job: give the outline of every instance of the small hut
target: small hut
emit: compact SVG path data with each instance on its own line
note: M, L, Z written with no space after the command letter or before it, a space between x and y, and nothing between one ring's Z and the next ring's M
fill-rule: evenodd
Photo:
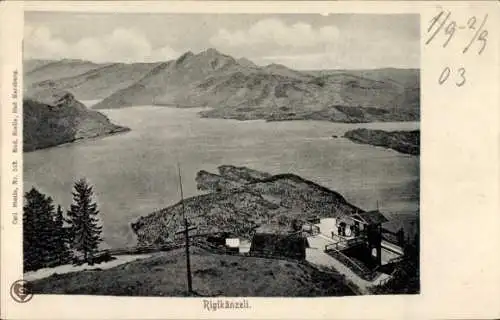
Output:
M232 238L226 238L225 241L225 246L227 251L232 252L238 253L240 250L240 239L238 238L234 238L234 237Z
M301 230L294 230L287 226L277 225L263 225L255 230L255 234L252 239L250 250L250 254L257 255L284 257L303 260L306 256L306 250L309 246L306 237L304 237Z

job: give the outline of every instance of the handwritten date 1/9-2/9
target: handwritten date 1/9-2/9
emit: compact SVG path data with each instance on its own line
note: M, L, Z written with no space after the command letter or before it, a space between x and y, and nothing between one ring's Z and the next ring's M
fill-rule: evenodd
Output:
M488 18L488 14L485 14L478 26L478 18L471 16L464 24L460 24L455 20L451 20L451 12L442 10L432 18L427 29L427 33L430 33L429 37L425 43L427 45L433 41L440 32L443 32L445 37L447 37L442 44L442 48L446 48L455 35L457 31L464 30L468 30L470 35L462 50L463 54L467 53L469 49L475 44L479 47L478 52L480 56L487 46L488 29L487 31L486 26Z

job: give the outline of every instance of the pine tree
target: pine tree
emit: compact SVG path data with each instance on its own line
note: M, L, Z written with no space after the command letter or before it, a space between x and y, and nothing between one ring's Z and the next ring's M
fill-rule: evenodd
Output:
M54 224L53 220L54 208L53 201L50 197L46 197L33 187L30 191L25 194L25 205L23 208L23 254L24 268L26 271L33 270L46 266L52 258L52 252L55 242L54 240L57 230L54 229Z
M100 236L102 231L102 225L100 225L98 217L99 212L96 203L92 201L93 193L93 189L84 178L74 183L73 201L67 214L70 225L70 229L72 241L72 248L83 255L85 262L92 263L93 256L98 248L99 244L102 240Z
M52 236L53 246L52 250L54 259L55 259L61 264L68 262L70 257L70 254L68 246L69 242L68 235L68 231L66 227L64 227L64 221L63 211L60 205L58 205L57 210L54 215L53 218L54 227L53 228L54 231Z

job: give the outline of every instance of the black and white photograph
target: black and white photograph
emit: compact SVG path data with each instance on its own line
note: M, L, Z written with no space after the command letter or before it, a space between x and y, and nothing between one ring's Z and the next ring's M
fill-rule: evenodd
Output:
M380 14L342 13L319 14L195 13L121 13L29 11L24 13L22 113L23 190L22 197L23 278L31 294L155 297L335 297L365 295L420 294L420 58L420 14Z

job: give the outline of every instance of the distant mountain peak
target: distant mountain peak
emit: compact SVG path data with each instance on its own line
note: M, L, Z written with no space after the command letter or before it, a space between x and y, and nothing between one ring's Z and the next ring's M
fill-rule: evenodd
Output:
M203 70L204 73L222 68L236 65L237 61L232 56L224 54L213 48L209 48L196 54L194 54L190 51L187 52L180 57L176 61L176 67L186 67L191 70Z
M211 60L219 58L231 59L234 60L231 56L224 54L213 48L209 48L196 54L190 51L186 52L177 59L177 63L179 64L191 58L194 58L198 60Z
M223 53L214 48L207 48L207 49L195 55L195 57L196 57L204 59L228 59L233 61L236 62L235 58L228 54Z
M240 65L250 67L256 68L258 67L255 63L248 59L244 57L240 58L237 61Z
M188 51L183 54L175 61L178 66L188 59L194 56L193 52L189 51Z
M186 61L193 61L190 59L194 59L199 62L197 63L204 62L211 65L215 70L217 66L230 65L238 65L242 67L257 68L259 67L250 60L244 57L236 59L230 55L223 53L218 50L214 48L208 48L194 55L191 51L186 52L177 59L177 65L183 64Z
M292 70L286 66L282 64L276 63L272 63L265 66L266 69L288 69Z
M216 49L214 48L209 48L204 51L201 52L200 55L217 56L225 56L225 54L223 54Z

